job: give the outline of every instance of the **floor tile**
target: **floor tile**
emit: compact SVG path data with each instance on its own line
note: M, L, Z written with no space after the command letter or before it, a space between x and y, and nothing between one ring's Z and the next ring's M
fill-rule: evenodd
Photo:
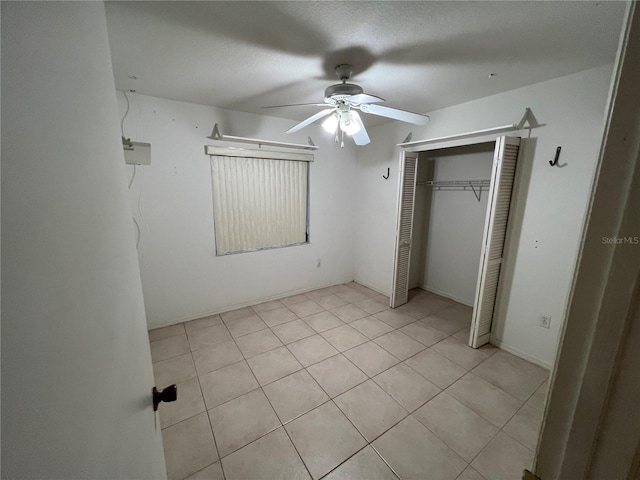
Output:
M394 331L374 339L374 342L386 350L400 360L404 360L425 349L426 347L422 344L416 341L399 331Z
M273 333L269 328L264 330L260 331L237 338L236 342L239 348L242 352L245 358L250 358L281 346L283 345L278 338Z
M265 392L282 423L285 423L307 412L329 400L328 396L305 370L301 370L263 387Z
M498 427L502 428L518 409L521 406L522 402L509 395L505 392L471 373L469 373L456 382L447 389L447 393L465 405L472 410Z
M472 467L468 466L456 480L486 480L485 478Z
M273 332L278 336L281 341L285 344L291 343L314 334L317 333L301 320L297 320L276 326L272 328Z
M288 348L291 352L304 367L307 367L323 360L337 354L339 352L318 334L295 342L288 345Z
M254 305L253 304L252 309L258 314L279 309L285 306L278 300L273 300Z
M188 332L188 337L191 350L194 351L199 349L213 346L232 339L231 336L225 324L209 327Z
M222 459L226 480L305 480L310 478L309 474L283 428L280 428Z
M455 338L449 337L432 346L432 350L449 359L466 369L469 370L475 367L495 353L497 349L489 344L489 348L482 348L475 349Z
M328 288L323 288L315 290L305 293L305 296L310 299L315 301L315 299L332 294L331 290Z
M308 316L303 319L304 322L317 332L319 333L329 329L344 325L344 322L331 313L332 312L324 311L323 312Z
M266 324L261 319L261 318L254 314L254 315L239 319L225 322L228 329L232 336L235 338L262 330L268 328Z
M453 362L438 354L430 349L427 349L408 359L404 362L431 382L444 389L450 385L465 374L466 370Z
M448 337L448 334L429 326L422 322L418 321L400 328L400 331L417 341L428 347Z
M410 415L371 444L402 479L435 479L440 480L455 479L467 466L466 462L418 421Z
M198 375L203 375L223 367L243 360L243 356L233 340L229 340L210 347L204 348L193 352L193 357Z
M213 408L259 387L259 386L252 373L245 361L224 367L215 371L199 377L207 409Z
M308 371L329 396L332 398L367 380L368 377L345 357L342 355L335 355L308 368Z
M310 299L305 300L294 304L289 306L289 309L299 317L301 318L324 311L323 307L322 307Z
M461 330L453 335L451 336L467 344L469 343L470 333L470 328L466 328L462 330Z
M472 461L476 456L498 432L498 428L447 394L443 392L418 409L413 415L417 419L434 433L459 455L468 462Z
M330 310L347 304L348 302L334 294L330 294L315 299L314 301L319 305L325 309Z
M531 469L533 460L533 452L524 447L504 433L500 431L483 451L476 458L470 465L482 475L489 479L520 479L524 469Z
M263 386L297 371L302 369L302 366L289 351L286 347L281 347L246 360L256 377L259 383Z
M315 480L320 478L366 445L366 441L333 402L328 402L323 405L289 423L285 427L302 458Z
M369 443L409 414L371 379L333 399L336 404L366 439Z
M379 293L361 284L354 281L346 285L348 286L355 291L363 294L367 296L368 297L372 297L378 294Z
M277 308L278 309L262 312L260 312L259 315L266 324L270 327L272 327L296 320L298 319L296 315L285 307Z
M224 476L222 470L220 462L218 461L203 469L191 476L185 480L224 480Z
M296 294L298 295L293 295L279 300L287 307L304 301L309 300L309 298L303 294Z
M372 298L388 306L390 305L390 297L387 296L382 294L378 294L373 297Z
M389 309L388 303L383 303L378 300L374 298L367 298L367 299L357 302L354 305L369 314L374 314Z
M216 461L218 457L206 411L195 416L164 429L162 433L168 479L182 479L200 470Z
M435 313L438 309L436 302L427 302L413 301L396 308L396 311L410 316L417 320L418 319L424 318ZM443 302L441 302L445 304L440 307L441 308L451 305Z
M254 310L250 307L244 307L242 308L222 313L221 316L224 322L226 323L230 321L236 320L248 317L255 315Z
M396 364L400 362L385 350L373 342L367 342L343 353L344 355L366 374L371 377L376 375Z
M185 328L183 324L177 324L164 327L153 329L148 332L150 342L161 340L171 337L180 335L185 334Z
M528 405L524 405L511 419L504 427L503 431L529 449L535 452L542 422L543 412L540 411Z
M350 303L354 303L370 297L365 294L356 291L350 288L350 291L346 291L336 294L341 298Z
M175 336L152 342L150 344L152 362L157 362L189 352L189 344L187 340L187 336L183 334Z
M328 290L335 294L344 293L352 291L352 289L347 285L349 284L338 284L340 285L336 285L329 287L328 286Z
M515 356L504 351L500 351L474 369L473 373L481 377L490 383L497 386L511 395L522 400L527 400L538 388L545 380L548 376L548 372L540 367Z
M326 480L397 480L397 478L391 470L375 451L372 447L367 446L349 459L325 477Z
M359 331L370 339L373 339L385 334L394 330L392 327L372 316L369 316L350 323L350 326Z
M414 318L396 311L394 310L386 310L373 315L375 317L393 327L394 328L400 328L416 321Z
M369 341L369 339L353 328L349 325L344 325L324 332L320 335L338 350L342 352L361 344Z
M440 388L428 381L422 376L403 363L401 363L381 373L372 379L401 405L410 412L415 410L440 392Z
M185 354L170 358L153 364L155 384L159 388L163 388L171 384L183 382L196 377L197 375L191 353Z
M158 408L161 426L163 429L205 411L205 406L201 391L199 382L197 378L196 378L177 384L178 390L178 396L176 401L167 403L161 403Z
M220 456L224 457L275 429L281 424L279 420L261 389L257 389L219 406L209 410L209 417Z
M189 332L200 329L214 326L222 324L222 319L220 315L216 314L193 320L184 323L185 328L187 332Z
M453 305L440 310L436 313L421 320L428 325L443 331L449 334L453 334L461 330L469 327L471 322L472 308L457 304L459 305Z
M527 406L528 405L542 412L544 412L546 400L547 391L548 387L548 381L545 381L536 391L530 398L527 402Z
M345 305L331 310L331 312L343 321L347 323L363 318L369 315L368 313L351 304L347 304Z

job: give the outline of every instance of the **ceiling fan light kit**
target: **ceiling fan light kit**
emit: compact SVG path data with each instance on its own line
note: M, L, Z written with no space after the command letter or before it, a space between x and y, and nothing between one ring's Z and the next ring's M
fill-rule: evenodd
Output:
M336 136L336 142L338 138L338 127L341 133L352 137L356 145L365 145L371 142L360 116L356 110L370 114L419 125L426 125L429 120L428 116L384 106L377 104L386 101L379 97L365 93L362 87L356 84L346 83L353 73L353 67L348 64L342 64L335 67L336 74L342 83L329 86L325 90L324 103L320 103L289 105L282 105L278 107L286 107L308 105L329 107L315 114L290 128L286 133L295 133L310 124L327 116L322 125L327 132ZM277 108L277 106L264 108Z

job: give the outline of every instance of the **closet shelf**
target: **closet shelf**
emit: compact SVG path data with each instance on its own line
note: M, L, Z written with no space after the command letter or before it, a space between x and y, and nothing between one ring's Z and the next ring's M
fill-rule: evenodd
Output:
M539 127L544 125L538 124L529 107L527 107L523 116L519 122L511 124L451 135L426 139L411 141L406 140L402 143L397 144L396 147L407 148L411 148L431 144L473 137L477 137L490 134L522 130L526 128L529 129ZM407 139L411 137L410 133Z

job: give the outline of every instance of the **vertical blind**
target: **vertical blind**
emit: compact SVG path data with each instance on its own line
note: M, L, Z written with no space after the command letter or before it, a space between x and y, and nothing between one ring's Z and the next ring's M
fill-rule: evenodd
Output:
M308 162L250 157L211 155L214 222L217 255L221 255L305 243L307 239L307 216Z

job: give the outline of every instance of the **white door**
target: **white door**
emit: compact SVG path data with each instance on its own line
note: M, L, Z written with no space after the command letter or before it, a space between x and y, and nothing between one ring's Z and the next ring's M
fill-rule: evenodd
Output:
M399 195L395 251L393 283L390 304L393 309L408 302L408 289L411 243L415 194L418 152L402 152L400 158Z
M153 375L138 262L128 199L127 183L106 23L103 2L2 2L2 22L2 50L2 107L12 114L2 117L3 144L2 156L2 478L127 479L166 479L161 431L152 407Z
M482 247L469 342L470 347L477 348L489 342L490 334L499 279L503 257L503 253L513 185L520 142L520 138L502 136L497 139L495 149Z

